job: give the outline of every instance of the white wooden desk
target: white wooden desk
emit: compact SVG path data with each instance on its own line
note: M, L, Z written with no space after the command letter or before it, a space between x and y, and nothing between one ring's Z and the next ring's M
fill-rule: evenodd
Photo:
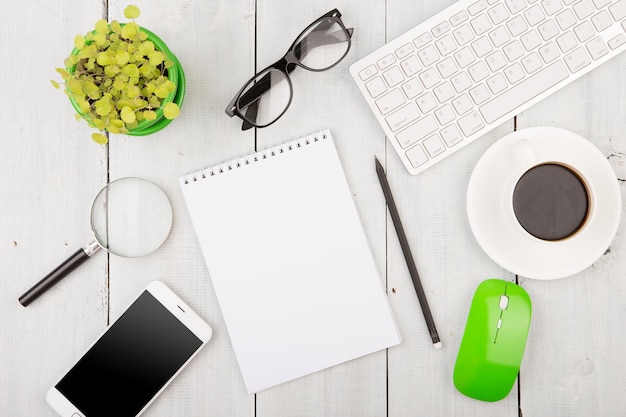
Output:
M401 165L347 72L351 63L450 4L452 0L287 1L283 0L139 0L139 24L159 34L179 58L187 74L187 94L181 116L162 132L146 137L113 136L108 146L93 144L87 124L76 121L66 97L48 82L70 51L74 35L86 33L100 17L123 20L124 1L24 0L3 3L0 15L0 75L2 94L0 128L0 416L54 416L45 402L45 392L151 279L167 283L215 329L212 341L144 415L149 416L303 417L308 416L519 416L625 416L626 368L622 345L626 340L626 228L623 221L609 251L591 267L576 276L556 281L537 281L516 277L533 299L534 314L519 381L507 398L497 403L484 403L464 397L453 387L452 372L474 288L483 280L492 277L517 279L485 256L471 234L465 212L466 189L471 171L483 152L495 141L515 129L542 124L567 128L589 139L606 155L620 180L622 194L626 196L626 55L620 56L418 176L410 176ZM176 178L189 171L326 127L331 130L404 339L401 345L251 396L246 393L216 299ZM147 178L162 186L173 201L175 220L170 238L158 252L140 259L124 259L99 253L26 309L17 302L20 294L90 238L89 210L93 196L108 180L130 175ZM240 132L240 121L227 118L223 110L235 92L253 73L278 59L305 25L336 6L348 27L355 27L351 52L339 65L326 73L293 72L294 101L280 121L268 128ZM374 170L374 155L383 160L444 346L442 350L433 350Z

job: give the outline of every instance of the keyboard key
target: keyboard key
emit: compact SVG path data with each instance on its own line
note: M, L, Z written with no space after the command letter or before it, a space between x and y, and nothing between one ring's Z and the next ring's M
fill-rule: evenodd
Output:
M449 31L451 27L450 26L447 22L443 22L438 25L432 29L432 32L435 37L438 37Z
M417 48L420 48L432 41L432 36L428 33L424 33L413 40L413 42Z
M396 56L401 60L413 52L414 52L414 48L412 44L408 43L395 51Z
M455 90L459 93L469 88L473 84L469 77L467 73L463 72L451 77L450 81Z
M469 73L474 82L479 82L481 81L490 75L490 72L486 65L483 61L479 61L479 62L475 64L468 68Z
M515 40L503 47L503 51L509 61L512 62L524 55L524 50L521 45L519 41Z
M420 145L418 145L413 148L407 151L406 154L407 157L413 167L416 168L428 161L428 157Z
M491 29L492 26L490 21L485 14L481 14L474 19L470 21L470 24L475 33L479 36Z
M497 51L492 54L488 56L486 60L487 64L493 73L494 72L495 72L506 66L507 62L504 56L501 51Z
M481 58L489 53L493 51L493 47L486 36L483 36L471 44L473 50L478 58Z
M576 36L580 42L584 42L588 40L596 34L590 22L586 21L581 24L575 27L574 32Z
M573 9L579 19L583 19L591 15L594 11L594 10L593 6L589 0L581 0L581 1L575 4L574 3Z
M533 29L521 36L520 39L526 51L530 51L542 44L541 38L538 32Z
M548 20L538 26L538 30L542 37L545 42L551 39L561 33L554 20ZM572 12L569 9L565 11L568 11Z
M445 128L440 131L440 134L444 141L447 146L451 147L460 142L463 138L457 126L453 124Z
M560 0L544 0L540 2L542 6L547 15L550 16L561 10L563 6Z
M406 105L395 112L386 118L388 124L392 131L396 131L401 129L420 117L420 112L415 103L411 102Z
M489 9L487 13L495 26L501 23L506 20L510 16L506 8L503 3L498 3L493 7Z
M551 42L539 48L539 53L545 63L549 63L556 59L560 56L560 53L557 46L555 42Z
M439 59L439 56L434 46L430 45L425 48L421 50L417 54L421 61L424 66L427 67L429 66Z
M454 120L456 116L454 111L450 105L447 104L434 111L434 113L441 126L442 125L445 125Z
M374 65L370 65L367 67L359 72L359 77L364 81L368 79L372 76L376 74L378 72L375 66Z
M607 46L602 38L598 36L585 44L586 47L592 59L596 60L608 54L609 52Z
M421 65L419 60L418 60L417 56L413 55L401 62L400 66L401 66L406 76L410 77L415 74L422 69L422 65Z
M431 157L435 157L445 151L445 147L437 135L433 135L423 141L422 143Z
M471 135L484 127L484 123L481 117L477 111L471 111L468 115L464 116L458 120L458 124L461 130L466 137Z
M351 72L395 147L403 151L398 153L411 173L417 173L461 147L464 142L483 133L505 117L509 117L549 93L561 87L567 78L575 79L626 48L626 0L467 0L427 20L402 36L371 54L351 68Z
M567 9L560 13L556 16L556 20L561 30L566 30L575 25L577 21L576 17L571 9Z
M419 120L404 130L395 135L402 148L406 148L426 137L438 129L439 126L433 115L426 115L425 117Z
M454 57L456 60L459 67L464 68L474 62L476 59L470 47L467 46L454 53Z
M401 105L404 104L405 100L404 97L399 89L395 89L390 92L384 95L376 101L376 104L382 114L387 114Z
M474 107L472 102L467 94L464 94L452 100L452 104L454 108L458 115L462 115L466 113Z
M420 82L416 78L412 78L406 83L401 86L403 90L408 99L412 99L416 97L424 91L424 90Z
M451 35L446 35L435 42L435 44L441 56L445 56L457 49L457 45Z
M399 84L403 81L404 81L404 77L399 67L394 67L384 73L383 75L389 87L391 88Z
M519 15L506 22L506 26L507 26L512 36L516 37L525 32L528 28L523 16Z
M439 74L435 68L430 68L420 74L419 77L422 83L427 90L428 89L439 83L441 80Z
M474 34L471 28L466 24L456 29L452 32L455 39L457 43L461 46L474 39Z
M396 59L393 55L389 54L377 62L378 67L382 70L383 70L387 68L396 63Z
M612 0L592 0L593 3L597 9L601 9L605 7L606 5L610 4Z
M565 62L570 71L574 73L579 71L591 63L591 58L589 58L589 55L582 46L579 48L575 49L564 57Z
M529 10L524 11L524 15L529 25L533 26L539 23L544 20L546 16L543 11L539 5L535 5L528 9Z
M468 13L473 16L477 15L479 13L487 8L487 5L484 0L479 0L468 7Z
M612 25L612 20L609 14L606 10L604 10L593 16L592 15L591 21L596 30L596 31L600 32L606 29Z
M515 14L521 11L526 8L527 4L524 0L506 0L505 3L507 6L511 14Z
M434 97L431 93L426 93L417 99L416 102L422 113L427 113L433 109L437 106L437 103Z
M514 86L491 101L481 106L479 110L484 117L487 123L492 123L547 90L569 76L567 69L561 61L557 61L552 64L531 75L522 82Z
M487 80L487 85L493 94L497 94L504 90L508 85L508 84L502 73L497 73L496 75L492 77Z
M451 17L450 20L452 26L457 26L468 19L468 15L466 11L462 10Z
M516 62L504 70L504 73L510 83L513 84L519 81L525 77L524 71L520 64Z
M447 78L457 72L458 68L454 60L450 56L441 61L436 64L436 66L442 78Z
M377 97L386 91L387 89L384 83L380 77L376 77L370 81L365 84L366 87L368 91L373 98Z
M541 68L543 64L539 56L536 52L532 52L532 53L528 55L521 60L523 66L527 73L530 74Z
M452 88L448 82L444 82L433 89L433 92L440 103L443 103L452 98L455 94Z
M621 0L608 7L611 14L616 21L619 21L626 17L626 0Z
M495 47L499 47L503 45L508 42L511 38L508 32L505 27L501 26L488 33L490 38Z
M571 32L567 32L563 35L557 38L557 43L562 52L564 53L569 51L578 45L576 38L572 32L570 31Z
M491 96L489 91L485 84L479 84L479 85L469 90L469 94L472 99L477 105L482 103L488 100Z
M625 44L626 42L626 37L623 33L616 36L610 40L608 41L608 45L611 50L613 50Z

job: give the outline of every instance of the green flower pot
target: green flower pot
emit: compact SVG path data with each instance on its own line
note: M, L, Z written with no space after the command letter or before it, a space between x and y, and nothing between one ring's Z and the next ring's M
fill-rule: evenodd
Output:
M160 107L154 110L156 114L156 118L150 121L143 120L137 124L137 126L129 130L127 134L131 136L145 136L160 131L173 121L163 116L163 108L167 103L174 102L180 109L184 100L186 88L186 81L184 72L182 66L176 57L159 37L147 29L140 27L140 30L148 35L148 39L155 45L155 49L166 53L168 59L175 63L168 71L168 79L176 85L176 90L165 97L162 101ZM90 121L89 115L85 115L81 110L77 102L69 95L69 100L77 113L84 117L87 122L93 127L95 127ZM75 67L67 68L70 73L74 73ZM78 54L79 50L75 48L72 52L73 55ZM121 26L125 26L122 22Z

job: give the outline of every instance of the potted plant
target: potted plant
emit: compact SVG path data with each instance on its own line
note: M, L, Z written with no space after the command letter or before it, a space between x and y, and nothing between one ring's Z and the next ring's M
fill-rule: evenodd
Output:
M91 136L96 143L106 144L109 138L100 132L118 133L139 136L150 134L162 129L178 116L185 94L185 76L179 61L160 38L133 21L125 24L114 21L99 20L95 25L95 29L84 36L79 35L74 38L74 50L64 62L66 68L56 68L63 80L64 89L77 113L77 119L84 119L91 126L99 130ZM140 13L138 7L130 5L124 11L125 18L136 19ZM57 88L62 84L53 80L52 84Z

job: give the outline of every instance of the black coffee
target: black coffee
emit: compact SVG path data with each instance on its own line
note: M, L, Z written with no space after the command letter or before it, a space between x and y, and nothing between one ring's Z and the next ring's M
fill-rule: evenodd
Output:
M572 235L580 229L586 221L589 210L589 196L583 181L577 174L568 168L558 164L543 164L534 167L527 171L520 179L515 188L513 196L513 206L516 217L520 224L528 233L542 240L553 241L564 239Z

